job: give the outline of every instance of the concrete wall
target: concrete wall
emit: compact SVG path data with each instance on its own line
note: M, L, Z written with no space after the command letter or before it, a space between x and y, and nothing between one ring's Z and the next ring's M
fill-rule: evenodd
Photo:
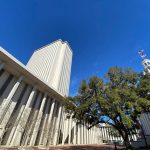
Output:
M54 42L35 51L27 64L27 68L34 74L45 81L47 84L56 90L60 93L65 96L68 96L69 86L71 69L72 59L72 53L71 49L67 43L60 40Z

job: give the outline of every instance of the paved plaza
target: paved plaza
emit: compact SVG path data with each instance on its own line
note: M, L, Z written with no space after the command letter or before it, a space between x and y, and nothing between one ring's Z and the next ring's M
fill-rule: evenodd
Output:
M70 145L62 146L53 147L49 148L49 149L50 150L113 150L115 149L114 145L106 145L102 144L104 145L84 145L70 146L72 145L68 146ZM20 148L20 150L22 149L23 150L48 150L48 149L42 148ZM7 149L6 147L4 148L0 148L0 150L19 150L16 148L11 148ZM124 148L122 147L117 147L118 150L120 149L120 150Z
M78 146L80 145L76 146L64 146L60 147L62 146L58 147L59 146L55 147L49 149L51 150L114 150L115 146L114 148L114 145L84 145ZM118 149L122 149L124 147L118 147Z

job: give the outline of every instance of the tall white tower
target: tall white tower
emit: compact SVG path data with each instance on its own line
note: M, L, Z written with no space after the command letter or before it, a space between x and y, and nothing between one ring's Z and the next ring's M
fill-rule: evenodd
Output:
M148 59L146 59L146 53L145 55L144 50L140 50L139 53L142 59L142 64L144 68L144 74L150 73L150 60Z
M45 82L51 87L58 92L64 96L68 96L69 87L71 70L72 58L72 51L68 43L61 40L58 40L41 48L35 51L27 64L27 68L35 75L41 79Z

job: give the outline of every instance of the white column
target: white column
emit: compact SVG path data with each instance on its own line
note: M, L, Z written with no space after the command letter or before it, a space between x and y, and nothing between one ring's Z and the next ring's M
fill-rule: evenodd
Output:
M85 144L85 135L84 128L84 124L83 122L82 129L82 144Z
M87 136L85 122L84 124L84 144L86 144L86 140Z
M5 129L8 122L8 121L10 122L8 123L14 124L12 123L16 118L16 116L11 116L17 103L18 100L23 90L24 86L24 84L21 84L21 85L17 91L14 98L14 101L11 101L6 111L3 116L2 120L1 125L5 131L7 129ZM11 120L9 121L10 117L11 117Z
M64 118L65 120L64 113L64 108L63 106L62 111L60 122L59 132L58 136L59 138L58 142L60 142L57 144L62 144L63 135L64 125Z
M82 125L80 123L80 144L82 144Z
M83 131L82 124L79 126L81 126L80 129L80 133L81 139L80 137L81 142L79 143L83 144Z
M65 118L66 120L65 116L66 118L65 114L64 107L62 111L64 112L62 112L62 116L63 118L61 124L62 122L62 130L61 128L62 132L62 139L61 143L63 146L64 143L63 142L65 131L65 127L66 129L65 124Z
M31 88L32 87L28 86L24 94L20 104L17 110L16 114L17 116L14 124L12 130L11 128L11 132L7 141L7 145L9 145L10 144L12 139L14 135L14 133L18 124L23 111L24 110L26 101L27 101L28 96L29 92L30 94Z
M90 137L89 135L90 139L90 144L92 144L92 127L90 130Z
M91 129L90 135L91 133L90 139L91 137L91 144L93 144L93 126Z
M50 135L50 130L52 118L53 113L54 111L55 101L53 98L50 111L49 116L47 123L47 133L44 137L44 143L43 143L45 147L47 145L48 141L48 136L50 136L49 133Z
M3 115L5 111L5 109L6 109L8 105L15 93L21 82L23 78L23 76L21 76L15 84L12 89L8 96L3 102L1 105L0 110L0 123L2 121Z
M48 120L48 113L45 113L48 112L49 104L50 104L50 99L48 99L48 101L49 103L46 103L46 107L45 110L43 111L44 112L44 115L43 115L43 124L42 124L42 127L40 129L41 130L41 134L40 134L40 141L39 141L39 145L43 145L43 140L44 140L45 133L49 131L46 131L46 124L47 124L47 120ZM45 132L46 131L46 132Z
M68 133L67 134L68 128L67 129L68 122L67 115L65 113L64 120L64 128L63 132L62 145L66 144L65 143L66 138Z
M72 123L72 116L71 114L69 121L69 129L68 140L68 144L72 143L71 142L71 135Z
M80 131L80 124L79 123L77 124L78 130L78 141L77 139L79 145L80 143L81 145L81 141L80 134L81 136Z
M56 123L58 115L57 114L59 106L58 102L56 102L54 109L52 120L50 132L51 134L49 136L48 142L49 140L48 145L53 145L54 141L54 137L56 125Z
M54 138L54 144L52 145L57 145L58 133L59 131L60 121L62 110L62 104L60 104L58 114L58 118L57 119L55 131Z
M3 118L5 114L6 109L11 100L11 99L15 93L21 82L23 78L23 76L21 76L13 87L10 93L7 98L7 99L4 100L0 108L0 123L1 123ZM3 125L3 126L0 127L0 137L1 139L5 131L6 121ZM7 116L6 120L7 119L8 122L8 120L9 116L7 114L6 118Z
M30 145L33 146L34 146L35 142L36 142L36 138L39 131L39 128L41 121L43 113L44 106L46 101L47 95L47 93L45 93L43 98L42 101L39 111L35 125L32 136L30 141Z
M26 124L32 108L31 109L30 105L34 99L36 91L36 87L34 87L32 91L33 92L31 92L26 105L21 117L16 128L16 133L15 131L14 136L11 143L11 146L16 146L20 145L21 138L23 133L25 129Z
M92 129L92 144L94 144L94 126Z
M77 128L76 121L77 120L73 121L74 127L74 134L73 143L74 145L77 144Z
M93 136L94 140L94 144L97 144L97 136L96 127L94 125L94 138Z
M89 129L87 129L87 144L89 144Z
M87 144L89 144L89 129L87 127ZM89 124L86 125L89 127Z
M34 109L34 113L32 115L34 116L31 116L30 120L31 118L30 122L27 123L32 125L29 126L29 129L27 131L27 137L25 143L25 147L27 145L30 140L31 142L31 137L34 135L33 130L35 126L35 123L37 120L38 113L39 109L42 96L42 95L41 91L38 95L38 97L36 101L35 106L33 109Z
M93 128L93 144L95 144L95 125Z

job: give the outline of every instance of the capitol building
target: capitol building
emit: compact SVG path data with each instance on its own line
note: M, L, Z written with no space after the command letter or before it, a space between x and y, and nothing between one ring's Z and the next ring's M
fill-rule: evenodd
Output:
M11 147L16 146L45 146L71 144L88 144L101 143L101 139L99 136L100 128L96 126L88 130L86 127L86 124L78 124L77 121L70 116L68 117L64 109L65 103L64 99L68 95L70 79L72 59L72 51L68 43L61 40L58 40L54 42L36 50L28 62L26 66L24 65L2 48L0 48L0 145Z

